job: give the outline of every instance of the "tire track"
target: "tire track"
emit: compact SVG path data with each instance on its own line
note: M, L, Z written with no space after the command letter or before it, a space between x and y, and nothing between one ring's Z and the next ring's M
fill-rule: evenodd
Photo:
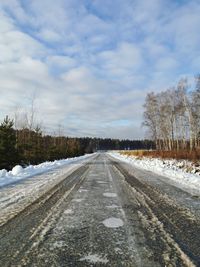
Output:
M146 183L140 181L121 166L119 162L113 161L113 164L131 187L134 195L136 195L140 204L138 210L139 215L146 235L148 244L155 252L154 256L156 260L165 264L169 264L170 259L175 264L174 266L183 266L180 264L185 264L184 266L194 266L193 262L196 266L200 266L200 240L199 236L200 230L200 222L198 218L187 209L177 204L165 194L164 194L154 187ZM173 256L177 253L178 258Z
M0 265L5 267L10 266L18 266L18 262L22 259L26 251L28 251L34 242L38 232L39 232L42 225L49 217L52 213L53 208L57 205L62 198L67 192L71 193L71 190L77 190L85 176L89 168L89 164L85 164L87 165L82 166L55 186L49 191L39 198L10 220L2 226L0 228Z

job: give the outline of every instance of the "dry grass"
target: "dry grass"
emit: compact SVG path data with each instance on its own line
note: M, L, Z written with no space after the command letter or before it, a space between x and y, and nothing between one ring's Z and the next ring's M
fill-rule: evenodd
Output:
M121 154L130 156L145 157L161 158L166 159L183 159L190 160L194 162L199 161L200 159L200 150L189 151L185 150L175 151L168 151L154 150L150 151L146 150L133 150L131 151L124 151L120 152Z

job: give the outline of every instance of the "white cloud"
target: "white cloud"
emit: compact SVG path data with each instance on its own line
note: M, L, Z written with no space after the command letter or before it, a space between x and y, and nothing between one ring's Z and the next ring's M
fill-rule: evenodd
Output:
M44 53L44 47L36 41L31 37L24 33L16 30L12 30L14 31L9 31L2 34L1 34L0 38L0 42L1 48L3 51L2 56L1 54L0 62L15 61L19 60L24 56L37 57L41 57Z
M46 61L48 65L51 69L57 69L59 71L65 71L70 69L76 66L77 65L77 61L74 58L66 56L54 55L52 56L48 56L46 59Z
M200 22L200 6L199 2L198 4L194 2L189 3L187 5L182 7L183 8L178 9L173 13L173 17L169 23L166 32L168 32L168 36L172 36L173 39L174 37L175 47L177 51L177 52L182 53L181 52L188 55L189 53L193 54L192 51L199 51L200 35L198 34Z
M156 69L158 70L162 70L162 72L164 72L168 71L173 72L175 70L179 67L179 65L175 58L169 57L161 57L156 63Z
M45 28L47 29L42 29L38 34L39 37L44 40L48 42L57 42L61 41L62 37L55 31L53 31L49 29Z
M132 74L134 73L141 69L143 65L143 59L140 48L133 44L127 43L122 43L114 50L107 51L101 52L98 56L97 61L101 63L101 67L107 75L109 75L112 79L112 77L120 79L124 76L130 75L130 71Z
M199 49L200 37L199 33L200 17L200 5L198 1L193 0L189 2L179 3L175 1L154 0L150 1L140 0L130 1L115 0L115 4L112 0L105 1L95 0L91 2L76 0L33 0L29 1L9 0L0 0L0 49L1 53L0 62L0 103L2 117L13 110L16 105L27 106L32 93L36 92L38 114L49 128L54 129L59 122L65 125L71 135L92 135L131 138L142 137L140 125L142 118L142 106L147 90L160 90L170 87L183 74L190 75L199 69Z

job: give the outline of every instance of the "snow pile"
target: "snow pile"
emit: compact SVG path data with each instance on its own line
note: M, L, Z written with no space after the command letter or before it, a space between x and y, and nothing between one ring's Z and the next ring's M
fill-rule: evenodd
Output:
M36 165L29 165L28 167L24 168L20 165L16 165L11 171L8 171L4 169L0 170L0 187L4 186L8 184L13 183L19 180L26 178L31 177L35 175L44 173L57 168L63 166L67 164L73 163L80 160L85 159L90 156L92 155L90 154L82 156L73 158L72 158L60 160L56 160L51 162L46 162Z
M13 167L12 171L12 175L15 176L20 175L23 171L23 167L19 165L15 165L17 166Z
M192 189L199 190L200 190L200 171L198 165L196 168L191 162L183 160L184 161L180 161L173 159L164 160L157 158L140 157L132 156L122 155L118 152L110 152L109 154L114 157L120 160L133 165L136 167L150 171L154 172L161 175L169 178L185 187L188 187Z

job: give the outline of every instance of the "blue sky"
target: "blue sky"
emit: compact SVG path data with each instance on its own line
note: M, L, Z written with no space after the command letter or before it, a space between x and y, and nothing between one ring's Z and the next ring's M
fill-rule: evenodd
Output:
M19 121L23 119L24 114L29 112L31 101L34 97L36 120L42 124L45 132L50 133L55 132L61 127L64 134L76 136L95 136L121 138L141 138L145 135L141 125L144 101L146 93L153 90L158 92L176 84L179 79L186 76L190 79L196 74L200 72L200 1L194 0L187 1L161 0L65 0L0 0L0 94L0 119L8 114L12 117L17 114L21 114Z

